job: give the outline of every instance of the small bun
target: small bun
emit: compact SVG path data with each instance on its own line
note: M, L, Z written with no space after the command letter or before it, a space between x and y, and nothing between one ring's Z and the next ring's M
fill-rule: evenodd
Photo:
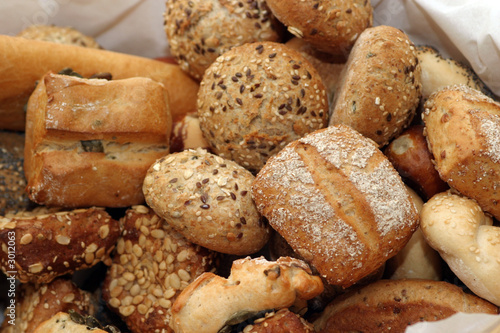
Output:
M373 10L370 1L363 2L354 0L332 1L276 0L267 0L268 5L271 9L273 13L288 29L288 31L297 37L302 38L313 45L318 49L333 54L338 55L340 59L346 58L352 46L360 34L364 30L372 25L372 14Z
M326 126L328 121L328 105L327 94L320 76L310 62L298 52L278 43L265 42L246 44L232 49L220 57L207 71L201 83L198 95L198 110L200 125L206 139L215 153L225 158L233 160L251 171L259 171L269 157L275 154L288 143L303 136L308 133Z
M429 244L439 252L441 256L459 279L477 295L495 304L500 307L500 247L500 227L494 226L491 217L485 214L475 201L448 191L436 195L424 204L422 213L421 226L422 231Z
M345 125L336 125L311 133L287 146L267 163L257 176L252 187L252 195L260 212L268 219L271 226L282 235L290 246L325 277L330 284L349 287L376 270L404 246L418 226L418 213L399 175L387 159L372 141Z
M167 8L164 16L165 22L165 31L169 41L171 53L175 56L181 68L196 79L201 80L205 71L216 58L233 47L247 43L262 41L280 41L279 25L267 7L265 0L239 1L206 0L200 1L176 0L178 1L166 1Z
M500 192L497 187L500 182L500 103L496 102L482 93L467 86L461 85L443 88L432 95L425 104L425 110L422 116L425 126L425 131L429 148L433 155L436 167L442 179L447 182L449 186L466 196L476 200L482 209L500 219Z
M350 54L343 73L337 94L335 94L333 112L330 119L330 125L342 123L350 126L375 142L381 147L385 145L409 125L414 116L421 97L421 71L416 54L415 48L407 35L397 28L386 26L378 26L364 30L357 40Z
M17 37L22 37L28 39L45 41L78 46L92 48L100 49L102 48L97 41L93 38L85 35L79 31L71 27L63 27L51 25L32 25L18 33Z
M228 254L247 255L259 251L266 243L269 238L269 227L260 216L250 195L251 186L254 176L247 170L235 163L212 154L202 149L185 151L168 155L152 165L147 174L144 183L144 193L148 204L158 214L190 241L215 251Z

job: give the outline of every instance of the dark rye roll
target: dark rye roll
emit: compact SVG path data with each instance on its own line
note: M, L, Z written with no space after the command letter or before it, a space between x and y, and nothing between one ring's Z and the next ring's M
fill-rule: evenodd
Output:
M404 247L417 227L419 219L417 211L399 175L388 160L372 141L345 125L336 125L312 133L288 145L277 155L269 160L257 176L252 186L252 195L261 214L267 218L270 224L302 258L316 268L330 284L349 287L377 269Z

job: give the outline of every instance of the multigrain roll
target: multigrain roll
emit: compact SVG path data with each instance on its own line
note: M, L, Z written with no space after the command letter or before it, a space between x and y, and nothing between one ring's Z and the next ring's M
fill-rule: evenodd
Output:
M375 141L381 147L385 145L409 125L414 116L421 97L421 70L413 43L405 33L393 27L385 26L378 26L365 30L356 41L345 67L337 93L334 98L333 112L330 118L330 125L342 123L351 126L362 134Z
M328 121L328 102L326 90L319 75L313 66L298 52L278 43L264 42L247 44L232 49L217 59L207 71L201 83L198 98L198 111L201 128L206 139L215 153L220 156L234 161L252 171L259 171L270 156L274 155L288 143L303 136L308 133L326 126Z
M312 133L288 145L277 155L270 160L257 176L252 186L252 195L260 212L269 220L270 225L284 237L290 246L325 277L330 284L348 287L378 269L388 259L402 249L418 226L419 217L415 207L399 175L387 159L372 141L345 125L335 125Z
M103 298L111 309L117 312L131 331L136 333L149 332L172 332L170 326L172 303L189 284L202 273L212 270L214 266L215 253L189 242L149 208L145 206L134 206L128 210L121 221L124 227L123 235L117 243L117 250L111 266L108 270L102 289Z
M423 321L435 321L449 317L457 312L498 314L498 307L474 295L465 293L461 288L450 283L442 281L435 281L403 279L404 280L381 280L357 290L352 291L335 299L314 323L315 331L321 333L348 332L405 332L406 327L412 324Z
M364 30L372 25L372 14L373 10L370 1L351 0L335 1L309 0L267 0L268 5L275 16L287 27L289 32L299 38L302 38L313 45L318 49L338 56L339 59L346 59L351 48L358 37Z
M143 187L146 201L151 208L190 241L215 251L228 254L247 255L257 252L266 244L269 237L269 227L257 210L250 194L251 186L254 176L248 171L232 161L227 160L201 149L196 149L168 155L159 160L150 167L146 176Z
M97 41L93 38L84 34L73 27L64 27L52 25L33 25L24 29L16 35L18 37L22 37L28 39L38 40L52 42L61 44L65 44L98 49L102 48Z
M281 40L279 23L268 9L265 0L239 1L206 0L202 1L175 0L166 2L167 7L164 15L165 31L168 38L171 52L175 57L181 68L200 81L205 71L216 58L233 47L248 43L263 41L277 41Z
M62 278L58 278L47 284L40 284L36 285L31 283L21 284L16 291L15 314L15 325L11 325L8 320L4 320L1 329L1 333L32 333L38 325L47 320L59 312L67 312L71 310L83 315L95 315L96 311L96 301L89 292L81 290L72 281ZM5 315L9 314L9 309L6 309ZM10 319L10 316L4 317Z
M102 208L93 207L88 209L80 209L69 211L27 213L17 216L0 218L0 243L3 250L0 254L0 267L4 272L17 271L17 279L23 283L29 282L38 283L48 283L56 277L94 266L98 263L103 261L109 264L110 254L114 248L120 232L119 222L115 220ZM15 260L10 259L8 248L15 248ZM15 247L11 246L11 238L15 238Z
M477 201L481 208L498 219L500 218L500 191L498 187L500 180L500 104L478 91L463 85L443 88L432 95L425 104L425 110L422 116L425 126L425 132L429 146L434 158L435 166L443 180L460 193Z

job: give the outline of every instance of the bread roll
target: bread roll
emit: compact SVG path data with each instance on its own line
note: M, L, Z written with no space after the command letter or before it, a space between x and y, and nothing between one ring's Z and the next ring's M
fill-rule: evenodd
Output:
M495 304L500 306L500 264L500 227L494 225L490 216L485 214L474 200L447 191L436 195L425 204L422 211L421 229L428 243L438 252L458 278L477 295Z
M25 106L38 81L49 71L57 72L69 67L84 77L89 77L96 73L109 72L115 80L134 77L147 77L163 84L170 97L171 111L173 117L196 110L196 97L199 85L187 75L176 65L150 59L108 51L86 48L70 45L57 44L43 41L28 40L24 38L0 35L0 53L3 57L0 66L0 124L1 129L24 130L25 126Z
M314 323L315 330L320 333L349 332L405 332L406 327L414 323L422 321L435 321L449 317L457 312L498 314L498 308L492 304L476 296L466 293L459 287L447 282L442 281L410 280L381 280L357 290L352 291L335 299Z
M110 333L107 331L103 330L99 328L94 328L91 326L84 324L75 322L70 314L63 312L59 312L53 316L49 319L43 322L37 326L33 333L90 333Z
M498 187L500 179L500 104L474 89L462 85L443 88L431 96L425 104L425 111L422 115L429 148L433 155L436 167L442 179L447 182L450 186L462 194L477 201L483 210L500 219L500 191Z
M415 207L400 177L387 159L372 141L345 125L336 125L312 133L288 145L277 155L269 160L265 167L259 172L252 186L252 195L260 212L269 220L270 225L284 237L289 245L305 260L317 269L330 284L348 287L375 271L388 259L402 249L418 226L419 217Z
M147 78L134 78L110 81L99 79L81 79L76 77L48 73L39 83L28 104L26 134L25 161L24 165L27 182L27 190L31 199L40 204L67 207L87 207L91 206L120 207L143 203L142 184L147 170L154 161L168 153L171 127L171 118L168 99L162 84Z
M411 123L419 103L421 95L421 71L414 45L406 34L397 28L386 26L378 26L364 30L357 40L350 54L342 76L338 91L334 98L333 112L330 118L330 125L342 123L351 126L362 134L375 141L380 147L384 146Z
M63 27L51 25L33 25L24 29L16 35L20 37L28 39L45 41L63 44L100 49L101 47L94 38L85 35L79 31L71 27Z
M269 312L263 317L256 320L251 324L245 327L241 332L248 333L313 333L314 331L313 326L298 314L294 313L286 308L284 308L277 311Z
M315 68L298 52L278 43L263 42L247 44L235 47L218 58L205 73L198 96L198 112L201 128L205 137L214 153L220 156L234 161L253 172L260 170L270 156L274 155L288 143L314 130L325 127L328 121L328 103L326 91L321 79Z

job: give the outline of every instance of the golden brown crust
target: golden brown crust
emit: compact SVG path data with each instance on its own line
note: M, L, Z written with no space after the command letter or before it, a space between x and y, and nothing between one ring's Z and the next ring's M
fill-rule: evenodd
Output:
M169 95L171 106L171 112L174 117L196 109L196 96L198 89L198 84L182 71L179 66L136 56L107 51L26 39L0 35L0 52L4 57L0 67L0 115L1 119L0 128L18 130L25 130L25 115L24 108L35 87L35 82L50 71L58 72L63 69L69 67L84 77L89 77L97 73L110 72L115 80L134 77L147 77L163 84Z
M71 76L48 73L39 83L28 104L26 132L25 169L28 184L27 190L31 199L37 203L54 206L73 207L103 206L108 207L125 207L130 205L143 203L142 184L147 170L154 161L168 153L171 127L171 118L167 96L161 84L147 78L134 78L112 81L97 79L82 79Z
M17 216L0 218L0 242L2 249L0 256L1 269L5 272L17 271L17 278L22 282L48 283L58 276L91 267L99 262L109 260L109 256L114 247L120 233L119 224L103 208L90 208L27 216ZM12 249L15 249L15 259L11 259ZM15 248L11 244L12 238L15 242Z
M94 38L85 35L79 31L71 27L63 27L51 25L33 25L26 28L17 34L17 37L20 37L28 39L59 43L99 49L102 48Z
M217 59L205 73L198 96L198 111L201 128L206 139L215 153L220 156L234 161L252 171L259 171L270 156L274 155L288 143L314 130L325 127L328 121L328 100L324 85L315 68L298 52L279 43L264 42L246 44L232 49Z
M68 313L63 312L59 312L53 316L49 319L43 322L37 326L33 333L90 333L106 333L108 332L97 328L91 328L87 325L79 324L73 321Z
M500 191L496 188L500 180L500 104L474 89L462 85L443 88L431 96L425 104L425 110L422 116L425 124L425 132L429 146L434 158L435 164L441 178L460 193L477 201L483 210L487 211L497 218L500 218Z
M155 330L172 332L169 323L171 319L170 310L173 302L184 288L202 273L211 270L214 265L215 253L189 242L146 206L135 206L128 210L121 221L124 226L123 236L118 241L116 254L113 259L113 263L109 269L102 288L103 298L111 309L119 314L132 332L155 332Z
M234 162L221 158L202 149L197 149L168 155L159 160L150 167L145 178L143 189L147 203L152 208L173 227L191 242L221 253L240 255L249 255L257 252L266 244L269 238L269 226L263 220L256 208L250 194L251 186L254 177L250 172Z
M435 195L425 204L422 213L421 229L429 245L439 252L450 268L463 283L478 296L490 301L500 307L500 280L496 277L500 276L500 227L494 225L491 217L485 214L474 200L453 193L449 191Z
M287 27L289 32L298 37L312 44L318 49L336 55L341 59L346 59L352 46L358 37L364 30L372 25L372 7L370 1L360 0L329 1L319 0L267 0L268 5L276 17Z
M443 281L411 280L381 280L357 290L347 293L334 300L314 323L315 329L319 333L348 332L357 331L372 332L404 332L407 326L420 321L434 321L446 318L457 312L498 314L498 308L490 303L476 296L464 293L459 287Z
M165 14L165 30L170 46L170 51L176 58L181 68L198 80L202 79L205 71L215 59L233 47L248 43L263 41L271 41L276 42L280 41L279 24L268 9L265 0L243 1L238 2L221 0L190 1L186 0L167 1Z
M336 125L312 133L290 144L268 162L257 176L252 187L252 195L260 212L269 220L270 225L284 237L290 246L325 277L330 284L348 287L377 269L404 246L418 225L418 215L399 175L373 142L345 125Z
M172 327L176 333L201 332L216 333L232 319L239 318L245 314L258 312L263 310L290 307L297 301L310 299L320 294L324 290L320 277L312 276L309 267L302 261L288 257L279 259L275 262L266 261L263 257L252 259L248 257L233 262L230 276L226 279L211 273L204 273L185 289L172 305Z
M313 326L304 319L300 315L296 314L285 308L286 309L281 309L275 312L266 313L265 317L255 320L253 324L249 325L243 329L243 333L310 333L314 332Z
M415 49L407 35L400 30L390 26L378 26L365 30L357 40L346 64L339 89L334 99L334 109L330 119L330 124L342 123L350 126L378 143L380 147L385 145L407 127L413 118L421 96L421 71Z
M71 310L84 315L94 315L96 311L95 305L95 301L89 293L80 289L68 279L58 278L50 283L37 285L29 283L20 285L16 295L15 311L16 315L16 325L10 325L6 319L2 326L2 333L29 333L34 331L37 326L59 312L67 312ZM6 314L8 313L9 309L7 309Z

